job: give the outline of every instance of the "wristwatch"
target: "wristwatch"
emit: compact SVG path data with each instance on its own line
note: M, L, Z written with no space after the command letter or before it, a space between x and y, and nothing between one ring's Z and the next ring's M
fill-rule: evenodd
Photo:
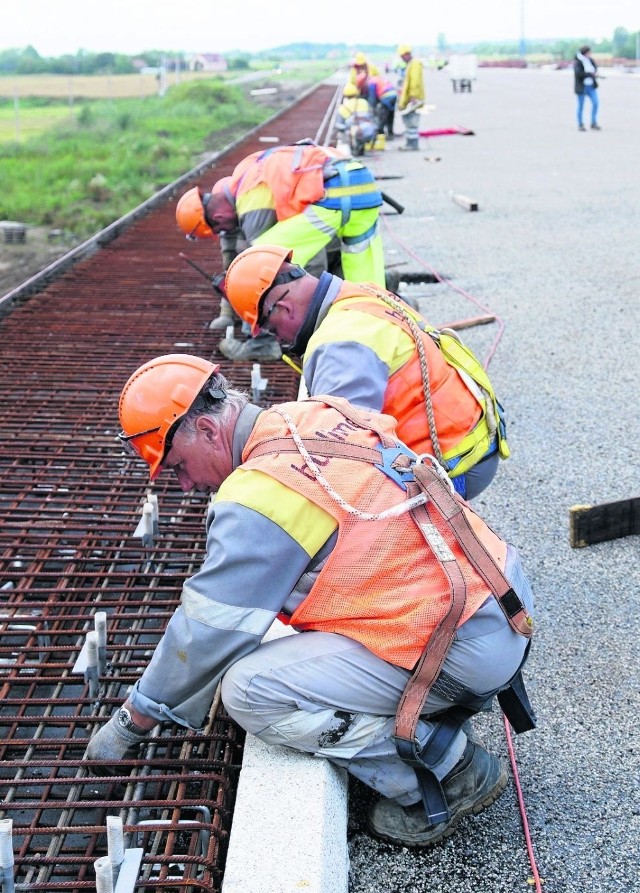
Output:
M121 707L117 714L117 721L120 727L130 732L140 735L147 735L149 731L135 724L132 719L130 711L125 707Z

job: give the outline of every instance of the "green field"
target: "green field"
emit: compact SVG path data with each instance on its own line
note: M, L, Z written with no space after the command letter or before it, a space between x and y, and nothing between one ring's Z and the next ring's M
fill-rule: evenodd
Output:
M0 143L8 141L18 141L27 140L47 130L60 122L71 119L72 111L68 105L64 104L42 108L25 107L24 103L16 110L13 105L0 105Z
M155 93L144 98L66 100L50 96L20 99L17 117L14 98L0 98L0 218L60 229L79 240L87 238L130 211L172 181L199 164L203 156L219 150L272 115L275 109L290 102L293 96L332 73L334 67L326 64L280 75L272 71L252 73L246 84L202 75L171 85L163 97ZM276 84L279 89L268 97L253 96L250 90Z

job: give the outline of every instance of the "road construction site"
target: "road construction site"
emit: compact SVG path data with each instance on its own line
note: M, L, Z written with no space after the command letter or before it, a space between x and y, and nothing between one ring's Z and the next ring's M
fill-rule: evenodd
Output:
M173 220L178 196L195 184L208 187L251 151L304 137L327 138L341 78L322 84L295 104L0 300L3 435L0 444L1 791L3 828L2 889L45 891L96 890L94 861L107 853L107 818L122 818L127 859L137 861L117 891L192 890L255 893L432 893L508 893L529 888L559 893L580 888L602 893L638 890L640 756L635 731L638 708L638 535L616 535L583 547L572 542L571 527L578 507L625 503L631 513L640 494L640 411L635 395L640 366L637 242L640 188L636 172L640 143L639 76L617 71L601 79L601 132L577 132L571 75L565 71L479 69L471 91L455 92L445 70L427 74L420 152L401 152L402 134L364 159L403 213L386 204L381 222L386 264L400 273L400 290L434 325L453 325L486 366L506 412L511 455L476 505L481 514L521 552L536 595L538 628L525 676L538 718L538 729L514 738L497 712L476 719L478 735L510 765L510 782L502 798L483 814L463 819L451 839L421 852L385 845L368 835L365 814L373 794L327 764L245 739L216 702L205 735L164 727L140 759L124 761L112 779L88 777L80 759L92 729L105 722L142 669L180 595L180 582L198 567L204 544L205 498L184 495L162 476L150 489L145 471L124 459L115 441L118 392L133 368L154 355L180 350L215 360L235 385L252 390L252 364L227 363L216 349L221 333L208 330L217 305L208 283L178 257L181 251L213 273L222 266L217 247L186 246ZM297 396L298 378L284 363L265 363L255 399L265 406ZM108 633L94 671L87 637L100 613Z

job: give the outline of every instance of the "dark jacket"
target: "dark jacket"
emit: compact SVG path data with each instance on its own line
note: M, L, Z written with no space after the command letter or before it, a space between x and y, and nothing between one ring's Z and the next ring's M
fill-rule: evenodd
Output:
M585 78L592 78L592 87L597 88L597 80L594 73L585 71L582 61L576 56L573 63L574 77L574 92L577 94L583 94L585 91ZM591 59L596 73L597 71L597 66L595 60Z

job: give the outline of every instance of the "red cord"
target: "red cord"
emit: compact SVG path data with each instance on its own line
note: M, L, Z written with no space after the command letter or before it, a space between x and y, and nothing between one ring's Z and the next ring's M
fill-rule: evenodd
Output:
M533 850L524 800L521 788L509 722L506 717L503 717L510 762L517 794L519 807L529 860L534 880L536 893L542 893L541 883ZM386 227L396 244L400 245L409 256L422 267L427 270L439 281L470 301L487 314L494 315L491 310L472 295L443 277L398 238L392 231L387 220L383 218ZM500 317L495 316L499 329L483 365L486 370L494 355L501 339L505 328L504 322Z
M392 232L387 219L383 217L383 221L386 228L392 236L394 242L403 248L406 254L413 258L414 261L427 270L440 282L444 284L474 304L488 315L494 315L498 326L498 331L488 354L483 363L484 368L487 369L489 364L495 353L504 331L505 326L504 321L476 298L468 292L457 286L449 280L445 279L433 268L421 258L410 248L399 239Z
M542 889L530 835L527 817L517 766L510 727L507 718L503 716L504 722L506 739L513 776L517 794L523 829L525 837L529 859L537 893L541 893Z

